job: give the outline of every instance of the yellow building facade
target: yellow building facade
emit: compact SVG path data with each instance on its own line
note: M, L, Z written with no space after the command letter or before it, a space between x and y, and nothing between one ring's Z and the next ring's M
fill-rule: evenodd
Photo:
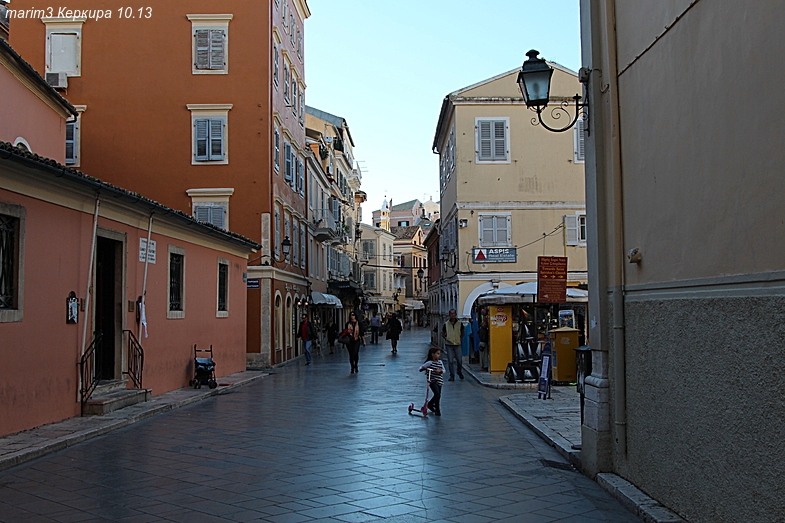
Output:
M537 256L566 256L568 260L568 285L587 284L587 272L584 179L582 144L577 133L549 134L531 123L534 114L526 108L516 81L517 69L448 94L443 101L432 149L440 155L440 228L442 276L436 284L440 312L445 316L449 309L456 308L460 317L469 318L476 298L487 291L527 281L537 281ZM576 73L556 64L551 64L555 68L551 97L554 104L581 91Z

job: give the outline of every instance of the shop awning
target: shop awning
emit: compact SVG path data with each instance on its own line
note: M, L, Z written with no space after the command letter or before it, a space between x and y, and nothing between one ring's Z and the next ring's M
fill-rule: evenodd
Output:
M403 305L406 309L417 310L422 310L424 309L424 305L422 301L414 300L406 300L403 304Z
M335 295L329 294L312 291L311 296L311 301L313 305L322 306L331 306L337 308L343 308L342 303Z
M527 282L513 286L497 289L481 295L477 300L480 305L499 305L519 303L535 303L537 294L537 282ZM571 287L566 288L567 302L588 302L588 292L584 290Z

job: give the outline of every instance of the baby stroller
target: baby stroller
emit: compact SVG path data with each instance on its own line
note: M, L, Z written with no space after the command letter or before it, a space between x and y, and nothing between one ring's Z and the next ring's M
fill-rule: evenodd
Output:
M203 384L207 384L211 390L217 387L217 383L215 379L215 364L213 358L212 344L209 349L197 349L196 343L194 346L194 378L188 383L196 389L200 389ZM210 356L204 357L200 357L200 353Z

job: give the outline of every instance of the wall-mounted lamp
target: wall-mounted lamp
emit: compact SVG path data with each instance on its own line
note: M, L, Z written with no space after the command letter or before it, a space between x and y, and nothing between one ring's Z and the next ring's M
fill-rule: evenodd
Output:
M281 243L282 251L284 255L284 257L287 261L289 259L290 251L291 251L292 243L287 235Z
M538 57L539 51L531 50L525 54L529 57L523 64L517 80L520 89L527 107L536 112L538 118L532 118L532 125L540 124L546 129L553 132L562 132L570 130L582 114L584 120L588 120L588 104L580 102L581 96L577 94L573 98L575 105L575 115L569 124L562 128L552 128L543 121L541 115L544 109L548 106L551 81L553 70L544 59ZM568 110L569 102L563 101L551 111L551 116L556 120L560 119L563 113L570 117ZM588 69L582 68L579 74L579 80L584 84L588 82Z

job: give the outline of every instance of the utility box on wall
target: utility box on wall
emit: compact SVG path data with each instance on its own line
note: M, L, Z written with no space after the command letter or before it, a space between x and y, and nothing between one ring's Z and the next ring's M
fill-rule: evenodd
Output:
M512 306L499 306L493 305L489 307L489 347L490 365L489 369L490 373L504 373L512 357Z

